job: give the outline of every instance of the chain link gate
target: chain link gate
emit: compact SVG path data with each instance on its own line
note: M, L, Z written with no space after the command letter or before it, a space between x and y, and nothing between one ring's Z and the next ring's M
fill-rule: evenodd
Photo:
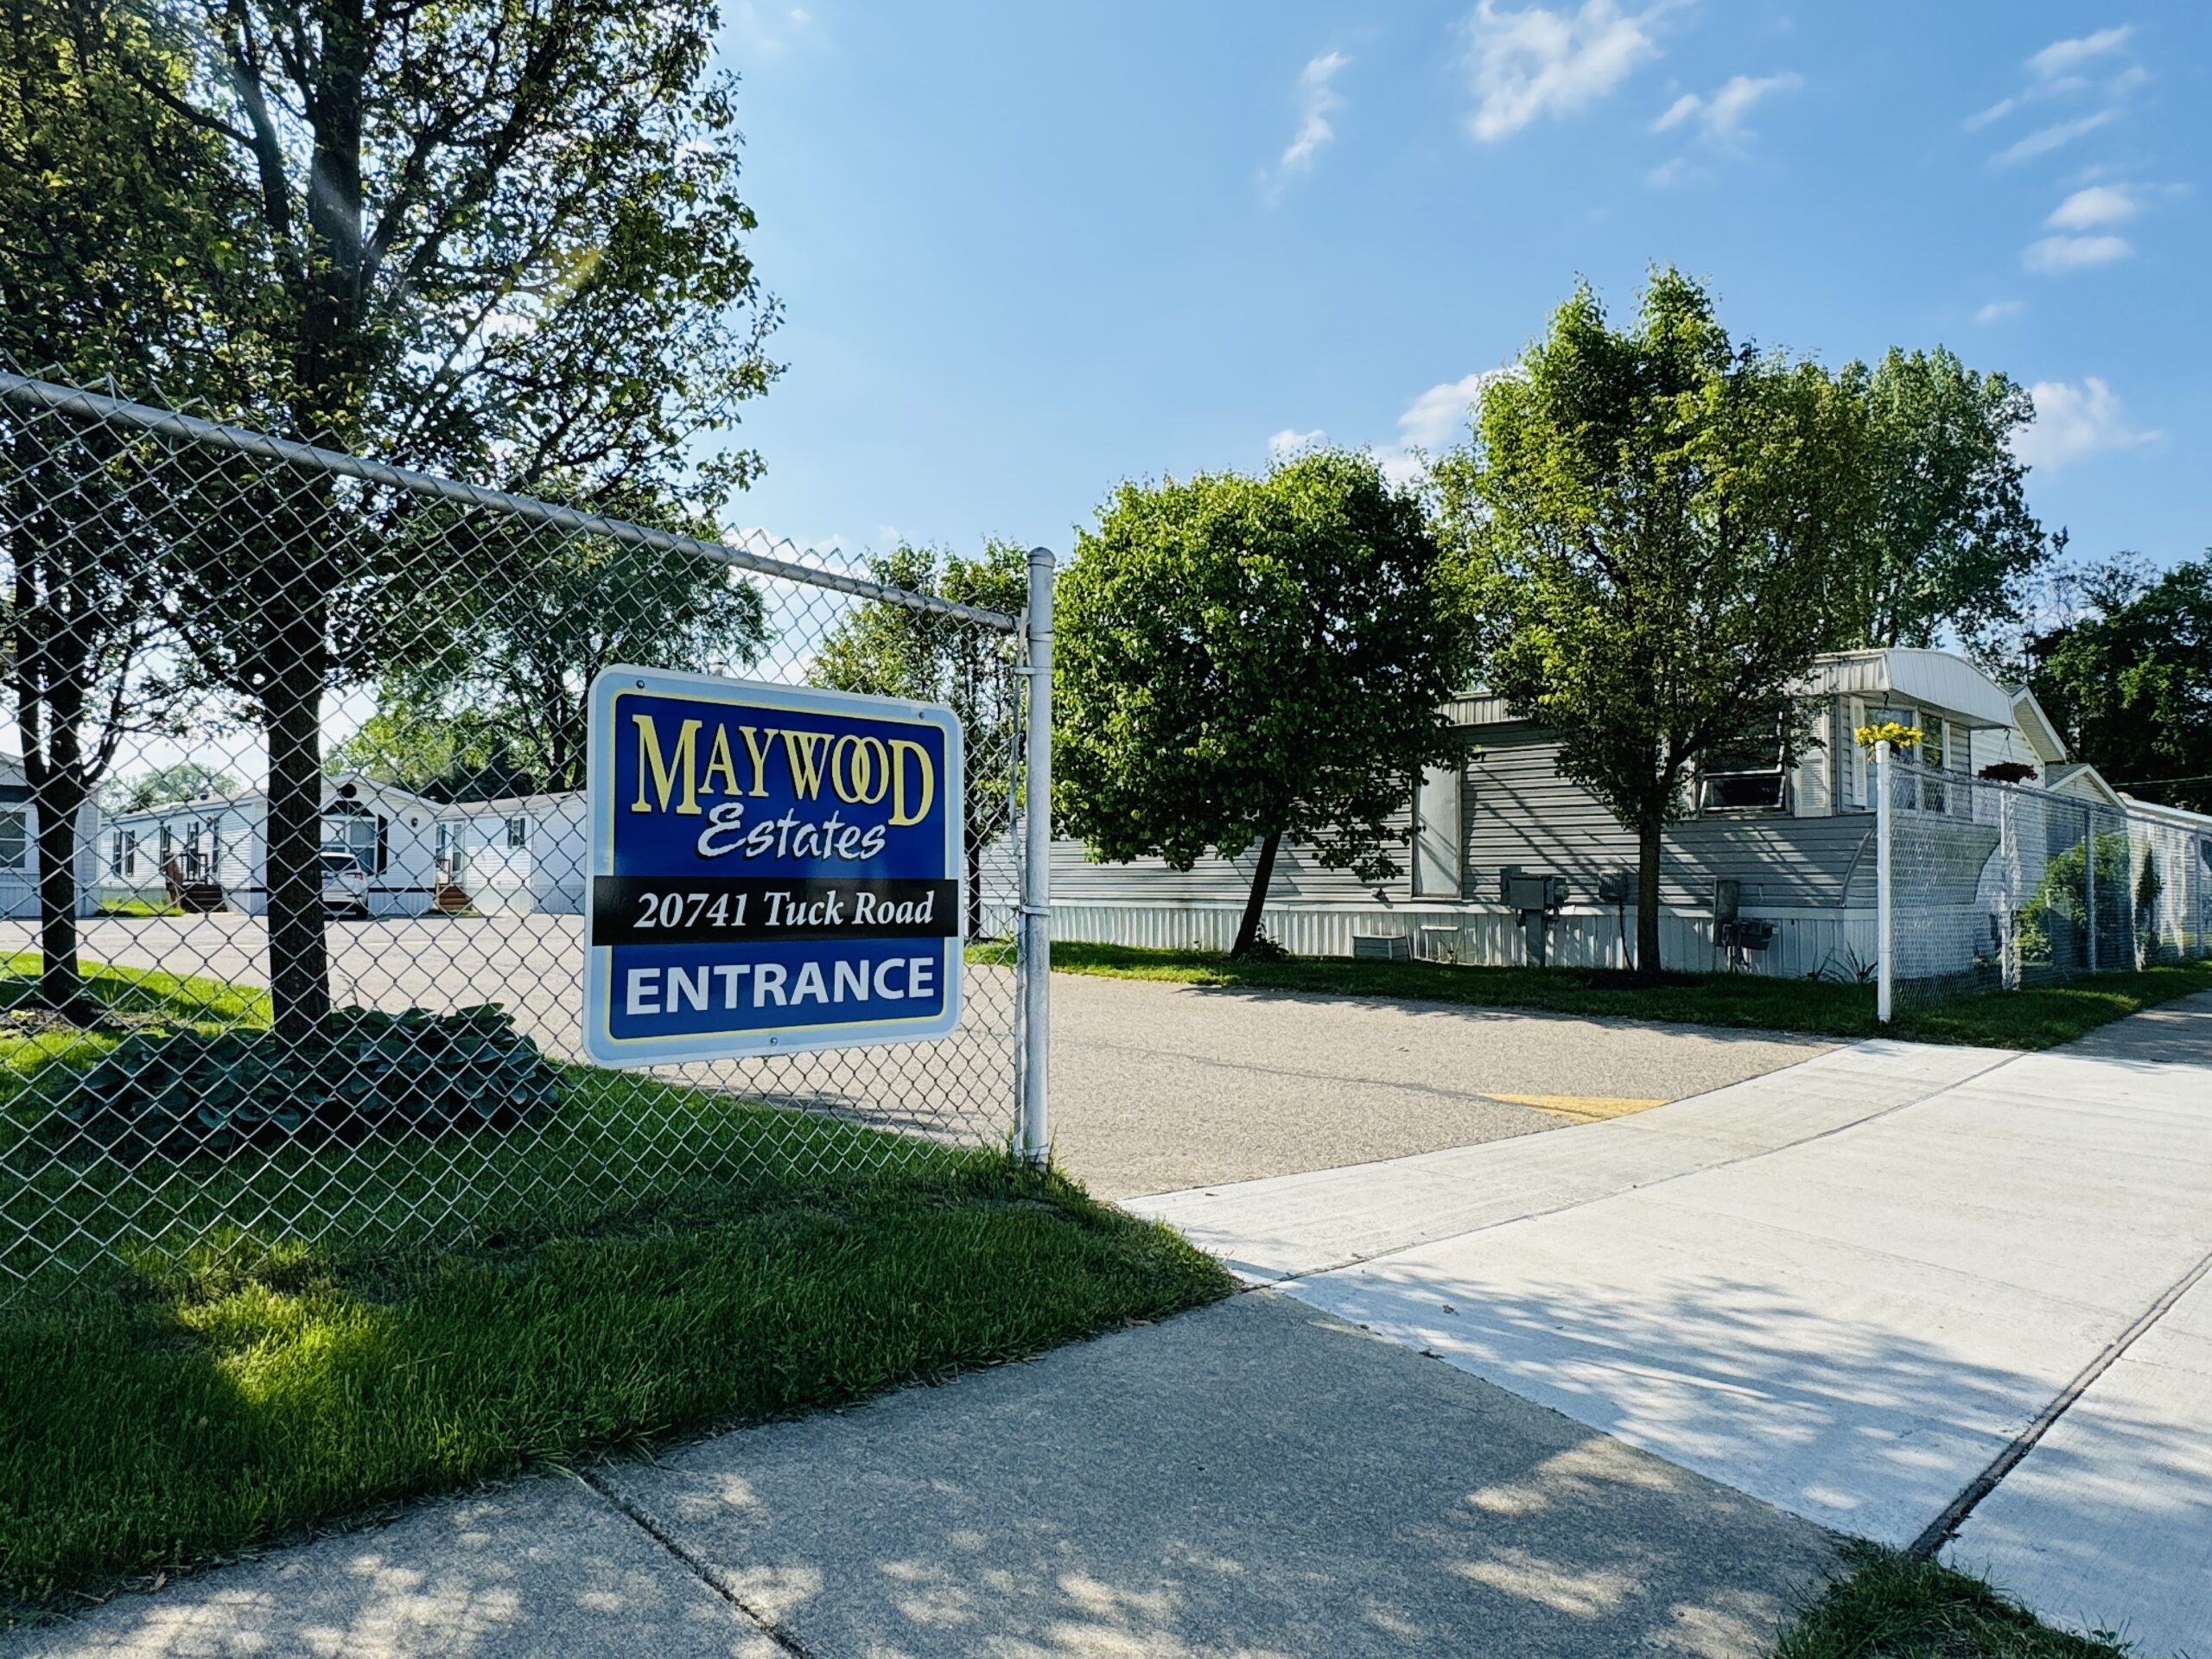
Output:
M754 531L728 543L565 502L508 494L13 373L0 374L0 548L9 625L0 792L0 1300L226 1250L420 1249L688 1212L773 1185L993 1157L1043 1160L1048 926L1050 554L1002 557L1003 610L885 583ZM583 695L596 668L618 661L950 703L965 728L964 1011L943 1041L613 1071L583 1065L579 1047L586 875Z

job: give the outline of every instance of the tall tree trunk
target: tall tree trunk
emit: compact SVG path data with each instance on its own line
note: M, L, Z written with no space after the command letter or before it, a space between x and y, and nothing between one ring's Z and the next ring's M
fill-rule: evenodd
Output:
M1660 938L1661 895L1661 870L1663 845L1664 819L1659 813L1647 811L1638 827L1639 847L1637 943L1634 969L1640 976L1656 977L1663 969Z
M1230 954L1231 958L1242 958L1251 950L1258 937L1281 836L1281 830L1269 831L1262 841L1250 893Z
M40 1001L45 1008L79 1026L89 1023L98 1014L85 994L78 954L77 900L78 817L87 795L79 770L73 766L48 770L44 784L35 791L41 961Z
M275 1028L296 1043L309 1041L323 1033L331 1009L321 862L322 768L320 747L321 678L315 650L287 652L264 697L269 758L264 871L267 893L271 1001ZM310 638L320 644L320 618Z

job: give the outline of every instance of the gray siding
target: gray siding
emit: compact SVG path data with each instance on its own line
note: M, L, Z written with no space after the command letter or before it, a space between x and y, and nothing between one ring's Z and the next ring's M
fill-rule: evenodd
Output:
M1634 870L1637 861L1637 841L1588 791L1557 772L1557 744L1541 728L1517 722L1483 729L1480 753L1470 761L1463 800L1466 832L1467 897L1484 900L1496 896L1498 871L1508 866L1567 877L1573 901L1594 901L1600 876L1611 870ZM1694 817L1669 828L1662 865L1662 903L1703 909L1710 905L1717 880L1732 877L1742 881L1745 906L1822 907L1842 904L1861 867L1871 867L1873 820L1868 813L1801 818L1783 815Z

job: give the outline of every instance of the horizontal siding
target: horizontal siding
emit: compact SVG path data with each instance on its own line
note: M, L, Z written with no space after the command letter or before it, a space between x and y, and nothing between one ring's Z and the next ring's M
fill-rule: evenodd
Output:
M1509 866L1567 878L1572 899L1594 900L1599 879L1610 870L1634 871L1639 860L1636 838L1586 789L1558 773L1556 741L1539 728L1518 723L1484 733L1483 752L1470 761L1462 804L1466 823L1467 893L1476 899L1495 895L1499 871ZM1662 863L1662 903L1685 907L1708 908L1718 880L1730 877L1743 882L1745 905L1817 906L1840 904L1857 868L1871 857L1872 817L1856 814L1834 817L1698 817L1669 827Z

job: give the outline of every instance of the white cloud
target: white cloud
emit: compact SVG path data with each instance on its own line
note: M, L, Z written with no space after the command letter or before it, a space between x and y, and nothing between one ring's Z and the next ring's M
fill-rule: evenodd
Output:
M1982 306L1976 314L1974 320L1978 324L1986 325L2022 315L2025 309L2024 302L2016 300L1993 301Z
M757 0L739 0L728 15L730 35L743 51L765 58L780 57L807 35L815 21L810 12L802 7L757 3Z
M1516 371L1508 369L1478 372L1456 381L1437 384L1419 396L1399 417L1400 448L1433 451L1446 446L1463 430L1472 406L1491 379Z
M1654 123L1654 131L1667 131L1694 119L1701 136L1710 142L1725 143L1745 133L1744 118L1757 104L1772 93L1793 91L1802 86L1802 77L1793 72L1764 77L1734 76L1708 98L1701 99L1694 93L1684 93Z
M2121 25L2100 30L2089 35L2058 41L2037 52L2026 61L2030 71L2043 79L2051 79L2070 73L2086 62L2113 52L2126 42L2134 32L2132 25Z
M2026 465L2056 468L2094 454L2134 448L2156 441L2163 435L2154 430L2133 430L2127 426L2119 397L2101 378L2089 376L2078 386L2064 382L2037 382L2030 388L2037 418L2012 441L2016 454Z
M2044 155L2060 148L2107 124L2115 118L2116 111L2107 109L2041 128L2014 143L1993 158L1998 165L2008 165Z
M1319 428L1301 433L1294 429L1286 428L1272 435L1268 441L1268 451L1271 460L1281 460L1325 441L1325 432Z
M1399 441L1376 453L1386 477L1401 486L1417 480L1425 467L1421 457L1445 448L1466 434L1473 409L1490 384L1499 379L1525 377L1526 370L1516 365L1471 373L1457 380L1434 385L1415 398L1398 418Z
M2056 274L2107 264L2130 257L2134 251L2132 244L2113 234L2095 235L2055 235L2036 241L2024 252L2023 262L2029 270L2046 274Z
M2101 226L2124 223L2140 212L2140 202L2128 186L2096 185L2077 190L2067 197L2046 220L2047 226L2056 230L2081 231Z
M1344 99L1333 86L1334 79L1350 61L1343 54L1332 51L1312 58L1300 73L1298 84L1301 119L1297 133L1280 157L1279 167L1285 173L1309 171L1319 151L1332 141L1335 135L1329 117L1343 106Z
M1585 0L1580 7L1554 10L1540 5L1502 12L1492 0L1480 0L1468 23L1473 43L1471 56L1476 107L1468 122L1474 137L1484 143L1503 139L1546 115L1556 118L1570 115L1615 90L1637 66L1659 54L1649 28L1664 4L1633 15L1622 13L1613 0Z

